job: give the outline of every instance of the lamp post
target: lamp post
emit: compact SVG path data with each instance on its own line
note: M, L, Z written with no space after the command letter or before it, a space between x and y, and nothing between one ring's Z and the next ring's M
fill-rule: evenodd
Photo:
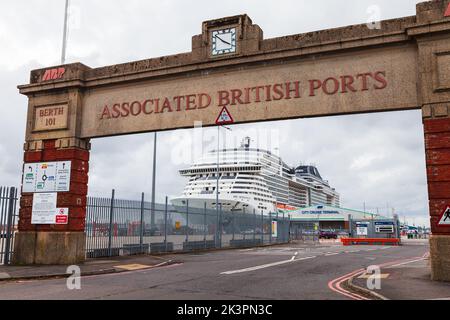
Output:
M232 129L224 126L218 125L217 128L217 166L216 171L217 169L216 176L216 227L216 239L216 247L222 236L218 233L221 231L219 227L221 222L219 219L219 189L220 167L220 127L222 127L230 131L232 131Z
M69 4L69 0L66 0L65 5L64 27L63 32L62 52L61 57L61 64L65 64L66 54L67 43L68 23L68 14Z
M152 184L152 189L151 218L151 232L152 234L155 226L155 202L156 194L155 190L156 186L156 163L157 159L156 155L157 151L157 132L155 132L154 135L154 142L153 159L153 163Z

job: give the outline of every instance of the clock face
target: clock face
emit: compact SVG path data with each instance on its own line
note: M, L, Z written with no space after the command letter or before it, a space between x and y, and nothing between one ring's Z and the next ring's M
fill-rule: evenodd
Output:
M212 32L212 55L216 56L219 55L234 53L236 52L236 28L227 28L229 29L216 30Z

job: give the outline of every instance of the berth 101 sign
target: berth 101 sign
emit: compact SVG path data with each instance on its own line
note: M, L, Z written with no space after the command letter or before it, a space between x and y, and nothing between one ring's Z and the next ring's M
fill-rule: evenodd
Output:
M22 183L24 193L60 192L68 192L70 188L70 183L71 161L65 161L63 162L33 163L26 163L24 166L23 182Z

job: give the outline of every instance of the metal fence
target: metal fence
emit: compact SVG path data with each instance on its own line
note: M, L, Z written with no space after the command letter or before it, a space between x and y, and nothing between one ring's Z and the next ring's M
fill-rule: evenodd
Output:
M300 222L291 223L290 228L290 239L295 241L299 241L307 243L311 242L314 243L318 243L320 239L319 238L319 222L310 221Z
M87 258L94 258L148 253L152 254L179 251L191 251L230 247L251 247L259 245L275 243L285 243L289 241L289 218L281 214L266 215L256 211L240 213L217 210L206 209L206 205L202 208L196 208L190 207L188 202L183 208L171 206L166 198L166 204L154 204L146 202L143 194L140 201L134 201L117 199L113 190L111 198L88 198L86 221L86 234L87 238L86 249ZM276 236L271 232L276 224Z
M11 187L0 187L0 264L9 264L12 256L14 243L14 235L17 230L16 222L17 220L17 188Z

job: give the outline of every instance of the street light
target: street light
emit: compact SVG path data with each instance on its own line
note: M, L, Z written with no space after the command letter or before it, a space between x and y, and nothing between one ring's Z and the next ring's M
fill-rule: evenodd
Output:
M68 25L68 14L69 4L69 0L66 0L65 5L64 27L63 34L62 52L61 57L61 63L62 65L65 64L66 56L67 41Z
M153 163L152 184L152 193L151 214L151 219L150 223L151 227L151 232L152 234L155 226L155 202L156 194L155 190L156 186L156 166L157 156L156 158L157 150L157 132L154 133Z

